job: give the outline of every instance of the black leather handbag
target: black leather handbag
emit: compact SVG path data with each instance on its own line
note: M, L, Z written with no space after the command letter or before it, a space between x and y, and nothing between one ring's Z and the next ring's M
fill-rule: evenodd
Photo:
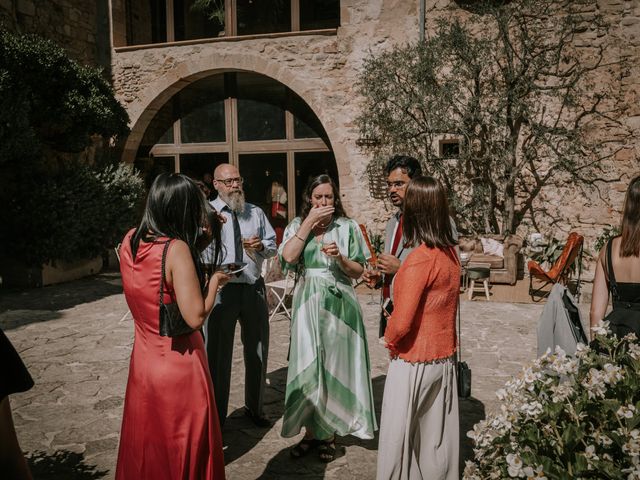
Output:
M460 301L458 297L457 321L458 319L458 350L457 373L458 396L462 398L469 398L471 395L471 390L472 374L471 370L466 362L462 361L461 344L461 322Z
M164 298L165 268L166 256L170 241L167 241L164 246L161 267L161 277L159 301L159 332L161 336L172 337L176 337L189 334L196 331L188 325L183 318L176 302L164 304Z

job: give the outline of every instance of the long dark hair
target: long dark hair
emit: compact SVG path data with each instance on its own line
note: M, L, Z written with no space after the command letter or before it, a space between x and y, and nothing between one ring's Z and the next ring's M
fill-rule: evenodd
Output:
M183 240L188 246L201 281L203 280L199 251L196 246L204 222L208 222L204 194L189 177L176 173L162 173L156 177L148 193L146 204L142 219L131 239L132 256L135 260L140 241L151 242L161 237ZM216 262L219 257L220 239L220 225L213 229L216 254Z
M343 207L340 197L339 191L334 181L329 175L323 174L311 178L307 184L303 193L300 217L303 221L307 217L312 207L311 196L314 189L320 185L325 184L330 184L331 186L334 198L334 217L348 217Z
M636 176L630 183L626 195L621 225L621 232L620 257L640 256L640 176Z
M414 246L424 243L431 248L448 248L456 245L452 231L446 190L437 179L427 176L419 176L413 178L408 184L404 200L403 215L403 234L406 246Z

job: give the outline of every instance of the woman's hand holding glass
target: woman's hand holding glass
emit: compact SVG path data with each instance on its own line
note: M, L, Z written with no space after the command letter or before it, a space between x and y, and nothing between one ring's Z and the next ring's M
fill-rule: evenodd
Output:
M376 288L377 285L381 278L382 274L378 268L377 264L373 263L367 263L365 267L365 272L364 270L363 278L369 288Z
M322 244L321 251L326 255L331 258L337 259L341 255L338 246L335 241L328 240Z

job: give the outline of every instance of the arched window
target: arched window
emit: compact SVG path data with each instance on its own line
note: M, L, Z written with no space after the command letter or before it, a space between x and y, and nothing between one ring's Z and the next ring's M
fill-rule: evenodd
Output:
M144 174L149 184L160 171L173 171L185 173L195 179L202 179L218 165L227 162L237 165L245 181L244 188L247 200L261 207L269 214L271 185L274 179L280 178L287 191L287 215L290 220L300 208L302 192L309 178L321 173L326 173L339 182L335 159L325 132L317 117L304 101L292 91L273 79L254 73L230 72L208 77L194 82L172 97L157 113L147 129L138 150L135 167Z

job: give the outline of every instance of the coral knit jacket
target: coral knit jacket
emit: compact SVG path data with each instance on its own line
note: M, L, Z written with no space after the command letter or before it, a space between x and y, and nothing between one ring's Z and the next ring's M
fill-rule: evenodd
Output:
M461 267L455 249L451 247L446 249L430 248L423 244L408 255L395 276L393 285L394 309L387 325L385 336L392 359L397 357L412 363L423 363L446 358L454 354L457 347L455 321L459 291Z

